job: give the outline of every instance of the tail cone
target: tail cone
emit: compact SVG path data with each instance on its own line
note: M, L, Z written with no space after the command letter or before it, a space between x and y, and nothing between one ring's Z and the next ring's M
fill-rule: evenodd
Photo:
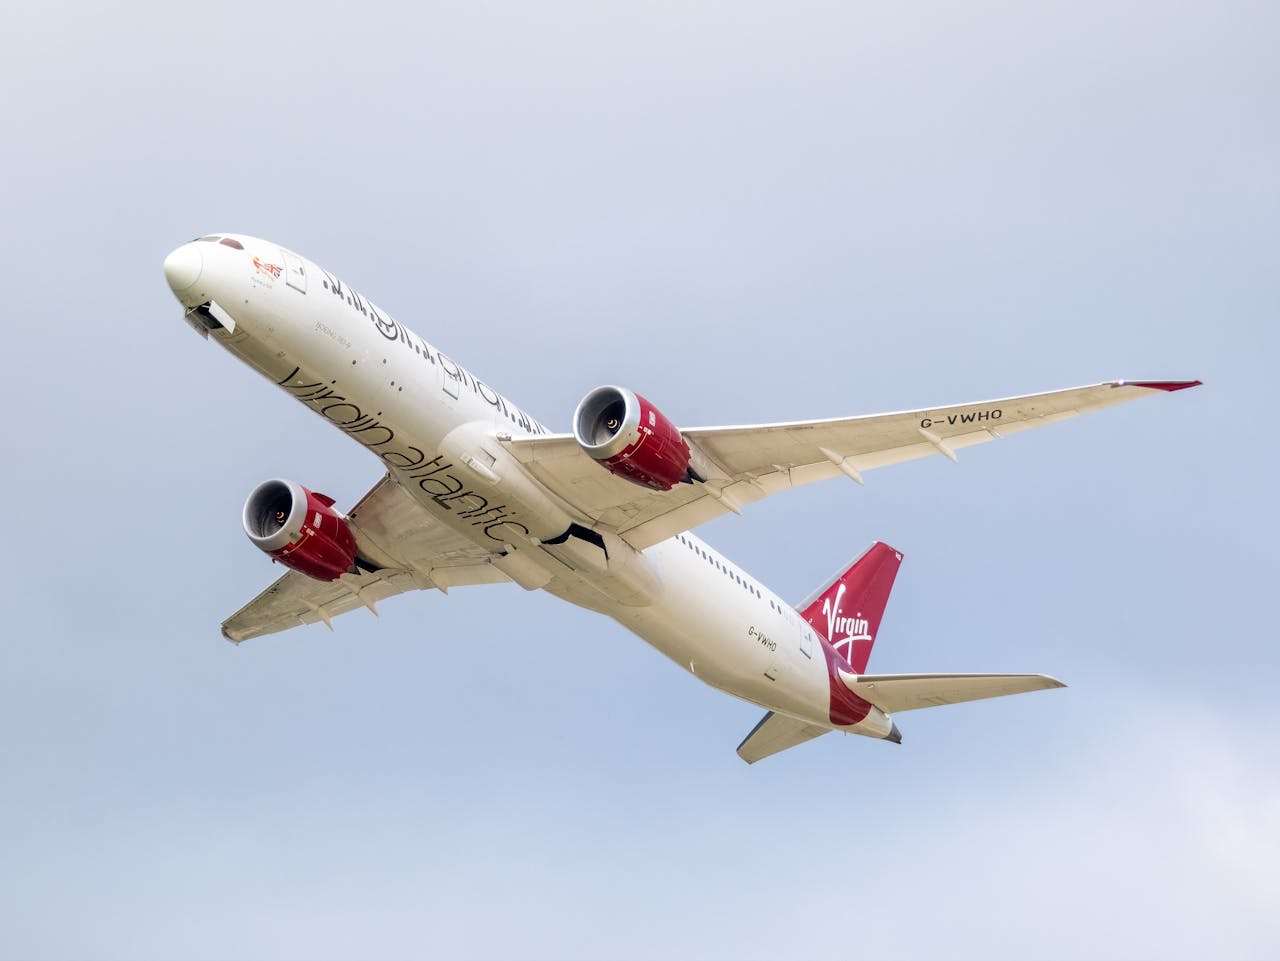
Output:
M883 739L899 745L902 739L901 734L895 722L892 722L890 733L883 738Z

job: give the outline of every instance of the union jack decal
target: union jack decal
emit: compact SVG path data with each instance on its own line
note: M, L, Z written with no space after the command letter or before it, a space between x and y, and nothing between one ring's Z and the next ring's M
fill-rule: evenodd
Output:
M256 269L260 272L270 277L274 280L279 278L283 272L282 268L278 265L261 261L255 256L252 261Z

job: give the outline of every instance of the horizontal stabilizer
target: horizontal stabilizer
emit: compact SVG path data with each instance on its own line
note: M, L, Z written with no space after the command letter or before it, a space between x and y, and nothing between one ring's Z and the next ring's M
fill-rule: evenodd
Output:
M889 714L905 711L1040 690L1065 687L1063 683L1047 675L1031 674L935 674L855 675L841 671L841 678L852 692Z
M795 746L828 732L828 728L769 712L764 717L738 747L737 752L747 763L753 763L763 758Z

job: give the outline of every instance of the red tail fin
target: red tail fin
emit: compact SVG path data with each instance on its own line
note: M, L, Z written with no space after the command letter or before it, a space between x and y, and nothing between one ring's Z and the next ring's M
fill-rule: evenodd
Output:
M902 557L901 553L881 542L876 542L845 571L837 576L798 607L802 617L816 631L826 637L836 652L845 658L855 673L864 673Z

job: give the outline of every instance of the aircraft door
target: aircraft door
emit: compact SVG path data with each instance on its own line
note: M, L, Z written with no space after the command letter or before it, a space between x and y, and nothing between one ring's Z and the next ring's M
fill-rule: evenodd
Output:
M763 648L765 668L763 674L770 682L776 682L781 674L784 652L779 651L779 645L776 636L752 625L747 634L754 637Z
M287 285L302 293L306 293L306 276L304 263L300 257L290 251L281 248L282 259L285 265L286 279Z
M438 353L438 357L442 380L442 389L446 402L453 406L457 404L461 388L463 375L459 366L442 353Z

